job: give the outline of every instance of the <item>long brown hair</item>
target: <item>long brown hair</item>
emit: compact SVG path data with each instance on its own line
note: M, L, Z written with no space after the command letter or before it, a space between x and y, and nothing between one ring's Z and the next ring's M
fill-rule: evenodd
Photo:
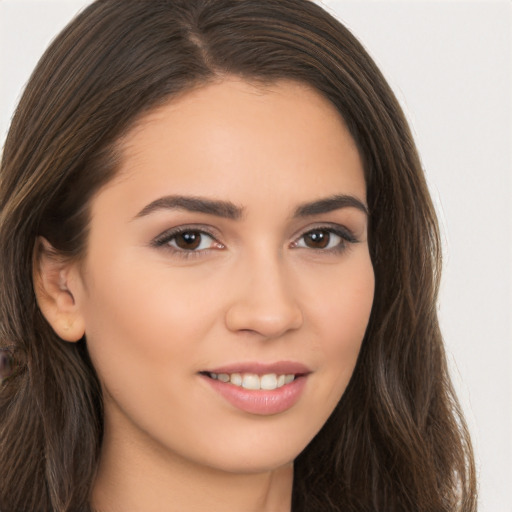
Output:
M364 163L370 219L370 248L376 281L374 306L355 371L346 391L326 425L296 459L292 503L293 512L366 511L468 512L476 510L474 463L468 433L450 382L436 312L440 265L440 245L436 218L410 130L394 95L370 57L346 28L315 3L305 0L98 0L83 11L54 41L34 71L18 107L6 141L0 172L0 346L9 350L16 362L13 373L0 387L0 511L89 511L88 500L102 443L102 401L98 380L88 357L86 339L74 344L60 340L39 312L33 291L32 262L36 237L43 234L65 257L80 258L87 249L88 207L92 196L112 178L117 168L116 143L140 116L176 95L231 74L260 84L287 78L309 84L335 104L357 144Z

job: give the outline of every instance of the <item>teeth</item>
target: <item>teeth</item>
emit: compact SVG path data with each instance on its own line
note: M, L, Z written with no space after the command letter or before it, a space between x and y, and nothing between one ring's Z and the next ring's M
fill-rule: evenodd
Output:
M238 373L228 374L223 373L217 374L213 373L209 373L210 377L226 383L229 382L236 386L251 390L273 390L292 382L295 378L295 374L288 374L278 375L273 373L271 374L258 375L249 373L243 374Z
M237 373L235 373L231 375L230 380L231 383L238 386L242 386L243 379L241 374Z
M248 389L256 390L260 389L260 379L257 375L253 374L245 374L243 375L242 386L243 388Z
M260 377L260 388L266 390L272 390L277 388L277 375L273 374L267 374Z

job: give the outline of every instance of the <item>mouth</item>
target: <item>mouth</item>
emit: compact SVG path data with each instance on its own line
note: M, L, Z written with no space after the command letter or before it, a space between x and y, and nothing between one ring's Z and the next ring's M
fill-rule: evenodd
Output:
M260 375L253 373L237 373L239 372L229 373L202 372L200 373L210 378L224 383L228 383L249 390L273 390L278 389L292 382L296 379L304 375L305 374L284 374L268 373Z
M231 365L199 372L199 374L209 386L213 390L234 407L244 412L259 415L271 415L284 412L293 407L300 399L311 371L301 364L286 362L271 364L252 363Z

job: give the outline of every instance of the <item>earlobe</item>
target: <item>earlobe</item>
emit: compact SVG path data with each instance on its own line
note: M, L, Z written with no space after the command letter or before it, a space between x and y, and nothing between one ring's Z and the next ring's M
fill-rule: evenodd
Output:
M81 310L79 297L81 290L77 268L73 263L65 260L44 237L38 237L34 248L33 259L33 275L34 289L38 305L45 318L59 337L68 342L75 342L80 340L85 332L85 324Z

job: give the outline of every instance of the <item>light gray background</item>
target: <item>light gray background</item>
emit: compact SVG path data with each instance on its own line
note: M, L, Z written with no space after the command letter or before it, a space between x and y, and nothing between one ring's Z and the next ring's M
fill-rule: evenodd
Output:
M511 1L419 0L318 0L321 4L344 22L364 44L386 75L404 108L413 128L443 229L445 262L440 301L440 315L453 377L466 413L475 445L480 476L480 510L484 512L512 512L512 460L512 49L512 5ZM3 143L10 118L21 90L43 50L55 35L88 0L0 0L0 139Z

